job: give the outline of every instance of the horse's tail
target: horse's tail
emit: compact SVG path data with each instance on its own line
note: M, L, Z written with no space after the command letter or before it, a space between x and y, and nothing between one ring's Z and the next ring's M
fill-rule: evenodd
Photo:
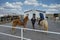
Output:
M47 32L48 30L48 24L47 20L44 20L44 27Z

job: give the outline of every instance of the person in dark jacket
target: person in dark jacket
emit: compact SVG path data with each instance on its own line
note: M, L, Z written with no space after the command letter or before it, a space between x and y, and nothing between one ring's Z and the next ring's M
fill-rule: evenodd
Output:
M38 23L40 26L40 21L44 20L44 16L43 13L41 13L39 14L40 18L40 19Z
M34 25L36 21L35 14L33 14L33 16L31 20L33 28L34 29L35 29Z

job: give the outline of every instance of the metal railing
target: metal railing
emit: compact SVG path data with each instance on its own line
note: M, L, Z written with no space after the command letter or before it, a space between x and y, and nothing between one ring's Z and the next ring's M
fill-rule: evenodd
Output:
M23 31L24 29L27 30L39 32L42 32L47 33L60 35L60 32L55 32L49 31L39 30L26 28L14 27L17 29L21 29L21 37L8 34L2 33L0 31L0 35L1 34L14 37L19 38L21 38L21 40L26 39L26 40L30 40L32 39L24 38L23 35L24 32ZM0 26L5 27L12 28L12 26L10 26L0 25Z
M19 27L14 27L17 29L21 29L21 36L22 37L13 35L0 32L0 34L7 36L18 38L22 39L20 40L25 40L23 39L27 40L31 40L32 39L24 38L23 35L23 29ZM12 28L12 26L0 25L0 27L5 27Z

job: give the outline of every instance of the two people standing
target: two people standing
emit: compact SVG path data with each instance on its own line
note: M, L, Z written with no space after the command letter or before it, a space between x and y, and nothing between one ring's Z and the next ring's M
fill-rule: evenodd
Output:
M33 29L35 29L34 24L35 26L36 18L36 14L33 14L31 21L32 23ZM44 20L45 18L45 14L41 13L39 13L40 18L38 19L40 19L38 23L40 26L40 21Z

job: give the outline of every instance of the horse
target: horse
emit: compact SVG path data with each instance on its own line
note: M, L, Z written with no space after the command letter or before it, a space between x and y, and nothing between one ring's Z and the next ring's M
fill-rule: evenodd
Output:
M53 17L55 23L56 22L59 20L59 17Z
M13 31L17 28L14 28L18 25L19 26L24 26L22 27L26 28L26 25L28 21L28 16L24 16L26 17L22 20L24 21L22 23L19 16L18 19L13 20L12 23L12 31L15 32Z
M43 28L44 26L44 30L47 31L48 31L48 23L46 19L46 15L42 13L38 14L40 15L40 19L38 24L42 26Z
M48 31L48 23L46 19L43 20L39 22L39 26L40 26L44 27L44 31Z

